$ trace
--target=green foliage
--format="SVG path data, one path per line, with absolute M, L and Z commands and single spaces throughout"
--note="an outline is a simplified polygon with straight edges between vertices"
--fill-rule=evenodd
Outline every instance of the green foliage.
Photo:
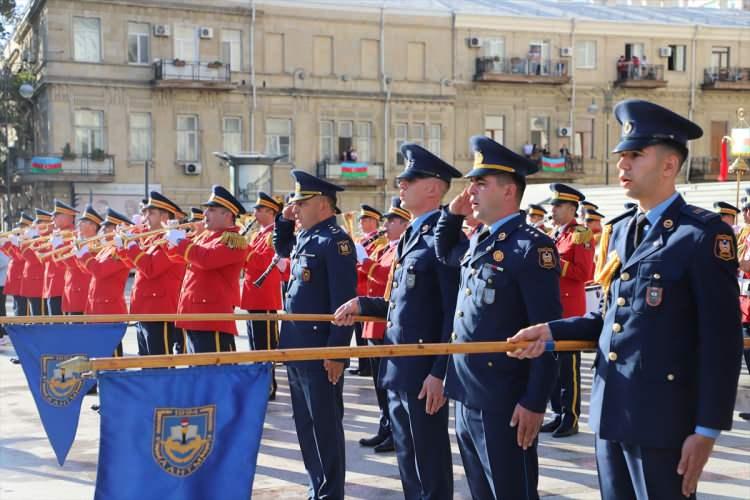
M 62 156 L 64 160 L 74 160 L 77 156 L 72 150 L 70 143 L 66 143 L 64 147 L 63 146 Z

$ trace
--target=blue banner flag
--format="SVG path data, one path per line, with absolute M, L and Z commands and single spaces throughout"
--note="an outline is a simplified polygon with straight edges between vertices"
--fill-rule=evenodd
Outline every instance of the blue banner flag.
M 75 356 L 100 357 L 110 357 L 126 332 L 126 323 L 112 324 L 61 324 L 7 325 L 6 328 L 22 366 L 32 393 L 44 428 L 59 464 L 63 464 L 75 438 L 83 396 L 96 384 L 93 378 L 82 379 L 79 373 L 59 367 L 60 363 Z
M 261 364 L 197 367 L 174 369 L 154 369 L 126 372 L 102 372 L 98 376 L 101 405 L 100 447 L 95 500 L 201 500 L 216 498 L 245 500 L 250 497 L 269 393 L 271 363 Z

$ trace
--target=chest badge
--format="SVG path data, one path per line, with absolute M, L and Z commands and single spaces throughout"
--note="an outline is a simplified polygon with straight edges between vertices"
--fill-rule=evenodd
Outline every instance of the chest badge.
M 343 241 L 338 242 L 337 247 L 338 245 L 338 253 L 343 256 L 347 256 L 351 254 L 352 253 L 352 249 L 349 240 L 345 240 Z
M 502 262 L 504 258 L 504 254 L 501 250 L 497 250 L 493 252 L 492 257 L 495 262 Z
M 504 232 L 502 232 L 498 234 L 497 240 L 499 241 L 503 241 L 507 238 L 507 234 Z
M 667 219 L 663 221 L 663 227 L 666 229 L 670 229 L 674 226 L 674 222 L 670 219 Z
M 715 237 L 714 253 L 717 258 L 726 261 L 731 261 L 735 259 L 735 247 L 733 239 L 730 235 L 720 234 Z
M 421 232 L 422 234 L 426 234 L 430 229 L 430 225 L 426 224 L 424 224 L 421 228 Z
M 663 296 L 663 287 L 648 286 L 646 290 L 646 303 L 651 307 L 655 307 L 659 306 L 662 302 Z
M 539 266 L 544 269 L 554 269 L 556 265 L 554 252 L 552 248 L 548 247 L 538 248 L 539 258 Z
M 311 272 L 309 268 L 303 268 L 302 270 L 301 277 L 303 282 L 309 282 L 311 279 Z

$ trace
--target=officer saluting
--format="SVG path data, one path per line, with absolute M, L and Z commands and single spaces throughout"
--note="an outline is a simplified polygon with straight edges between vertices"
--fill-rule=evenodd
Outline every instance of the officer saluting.
M 295 193 L 281 215 L 277 216 L 274 234 L 274 246 L 278 255 L 292 258 L 291 276 L 285 299 L 285 310 L 289 313 L 332 313 L 343 303 L 355 296 L 356 286 L 356 258 L 354 244 L 349 235 L 336 224 L 336 193 L 344 189 L 299 170 L 291 170 L 297 186 Z M 346 360 L 323 360 L 286 363 L 292 401 L 293 415 L 304 463 L 310 479 L 309 498 L 344 498 L 345 470 L 345 442 L 343 426 L 343 372 Z M 335 326 L 328 322 L 303 322 L 283 321 L 281 327 L 279 348 L 323 347 L 348 346 L 352 335 L 352 328 Z M 302 228 L 295 237 L 294 232 L 295 218 Z
M 702 137 L 700 126 L 656 104 L 639 100 L 626 100 L 615 106 L 615 116 L 622 125 L 622 139 L 613 152 L 621 154 L 618 163 L 620 183 L 626 195 L 637 200 L 640 205 L 608 222 L 603 232 L 597 277 L 606 291 L 605 312 L 537 325 L 521 331 L 512 341 L 537 341 L 511 355 L 521 358 L 541 354 L 546 340 L 598 339 L 595 377 L 592 389 L 589 422 L 596 435 L 596 454 L 603 499 L 636 498 L 676 499 L 694 495 L 699 478 L 720 430 L 731 428 L 742 346 L 738 309 L 737 260 L 733 231 L 716 214 L 685 203 L 675 189 L 675 180 L 688 153 L 686 141 Z
M 519 209 L 526 183 L 526 176 L 536 172 L 539 166 L 484 136 L 475 136 L 470 140 L 475 156 L 474 168 L 465 176 L 471 180 L 471 186 L 452 201 L 448 209 L 443 209 L 436 232 L 438 257 L 451 264 L 461 265 L 462 273 L 453 326 L 453 342 L 503 341 L 525 326 L 560 318 L 562 312 L 559 283 L 559 259 L 552 240 L 525 222 L 525 213 Z M 456 435 L 472 497 L 477 499 L 522 498 L 537 498 L 538 464 L 536 437 L 543 419 L 547 400 L 555 383 L 556 367 L 552 352 L 532 361 L 511 359 L 501 354 L 451 355 L 445 382 L 445 393 L 456 402 Z M 480 233 L 472 237 L 467 251 L 460 239 L 462 218 L 471 212 L 485 227 Z
M 335 313 L 339 324 L 351 324 L 351 316 L 360 312 L 366 315 L 387 317 L 384 344 L 407 344 L 449 342 L 452 329 L 459 275 L 458 269 L 439 262 L 435 252 L 435 229 L 439 216 L 440 202 L 449 189 L 451 180 L 462 175 L 459 171 L 417 144 L 407 143 L 400 149 L 408 167 L 397 177 L 402 208 L 410 211 L 413 218 L 398 246 L 390 288 L 385 291 L 385 298 L 363 297 L 350 301 Z M 388 391 L 391 426 L 405 499 L 453 499 L 452 462 L 448 429 L 448 407 L 443 388 L 447 356 L 423 357 L 383 358 L 380 363 L 379 385 Z

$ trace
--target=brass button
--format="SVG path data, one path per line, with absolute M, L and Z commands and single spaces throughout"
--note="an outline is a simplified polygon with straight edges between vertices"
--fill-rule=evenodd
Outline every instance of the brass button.
M 397 306 L 396 305 L 395 302 L 390 302 L 390 308 L 393 309 Z
M 392 286 L 393 288 L 397 288 L 398 287 L 398 283 L 397 281 L 393 281 Z
M 453 341 L 457 340 L 458 337 L 456 333 L 454 331 L 451 336 L 451 340 Z
M 392 327 L 393 324 L 392 321 L 388 321 L 387 324 L 388 327 Z
M 317 325 L 314 325 L 313 328 L 313 330 L 317 330 L 318 329 Z
M 488 367 L 492 367 L 493 366 L 493 362 L 491 361 L 490 361 L 487 363 Z
M 623 281 L 627 281 L 631 278 L 630 277 L 629 273 L 625 272 L 621 274 L 621 280 Z
M 618 357 L 617 353 L 613 352 L 610 352 L 608 356 L 608 358 L 609 360 L 614 362 L 615 361 L 619 358 Z
M 399 264 L 398 262 L 395 266 L 396 269 L 400 268 L 401 266 L 400 262 Z
M 456 313 L 458 317 L 463 317 L 464 315 L 465 314 L 461 311 L 457 311 L 457 313 Z
M 488 280 L 488 284 L 492 284 L 493 282 L 493 281 L 490 277 Z
M 657 279 L 661 279 L 661 275 L 657 273 L 656 272 L 653 276 L 653 278 L 659 280 Z
M 419 344 L 423 343 L 423 339 L 419 338 L 421 339 L 418 339 L 418 343 L 421 343 Z
M 202 299 L 202 302 L 205 303 L 206 303 L 206 299 Z
M 622 328 L 621 324 L 617 323 L 614 323 L 612 327 L 613 332 L 618 333 L 622 331 Z
M 468 296 L 470 296 L 472 293 L 471 289 L 467 288 L 466 287 L 465 294 Z
M 157 297 L 157 293 L 155 292 L 153 292 L 152 295 L 153 296 L 155 297 L 156 295 Z
M 618 306 L 622 306 L 626 305 L 626 301 L 624 297 L 618 297 L 617 302 L 616 302 Z
M 675 379 L 675 375 L 671 373 L 669 373 L 666 378 L 667 378 L 668 381 L 674 381 Z

